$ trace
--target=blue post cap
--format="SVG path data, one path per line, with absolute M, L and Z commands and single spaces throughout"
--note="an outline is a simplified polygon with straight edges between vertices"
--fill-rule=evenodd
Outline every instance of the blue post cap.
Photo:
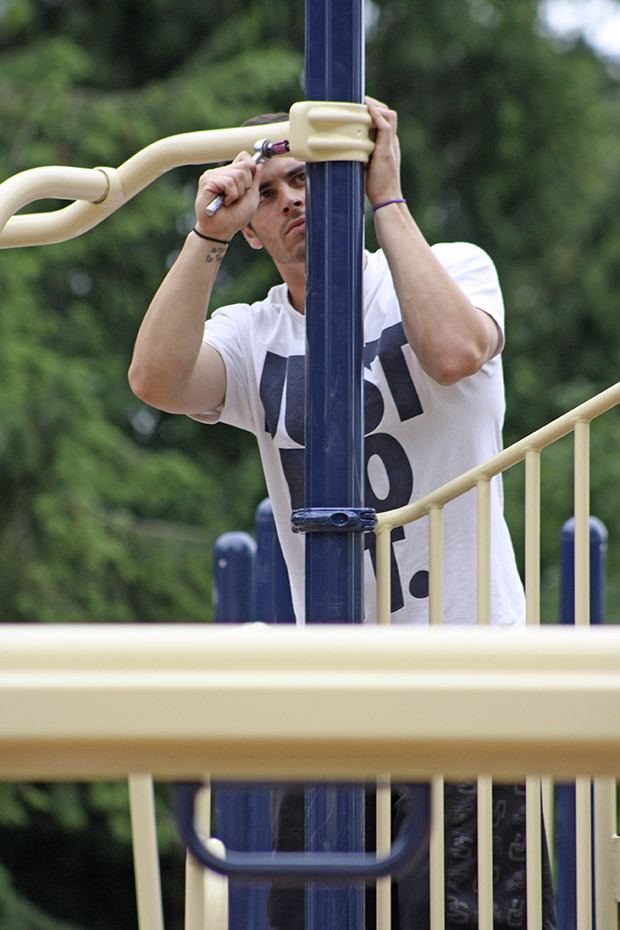
M 608 532 L 604 523 L 598 518 L 594 516 L 589 516 L 589 531 L 590 543 L 597 542 L 602 543 L 606 543 L 608 538 Z M 572 516 L 562 525 L 561 538 L 562 542 L 574 539 L 575 531 L 575 520 Z

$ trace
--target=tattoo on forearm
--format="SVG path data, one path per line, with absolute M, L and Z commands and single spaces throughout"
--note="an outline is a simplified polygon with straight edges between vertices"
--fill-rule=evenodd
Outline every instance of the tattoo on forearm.
M 226 252 L 226 247 L 218 246 L 210 248 L 210 249 L 206 256 L 205 261 L 206 264 L 210 264 L 214 262 L 221 263 Z

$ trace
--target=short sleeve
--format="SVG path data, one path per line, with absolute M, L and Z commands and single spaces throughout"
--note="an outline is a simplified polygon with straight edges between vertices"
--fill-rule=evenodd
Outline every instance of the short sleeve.
M 193 419 L 209 424 L 221 422 L 252 431 L 253 427 L 248 387 L 248 367 L 252 362 L 249 346 L 248 334 L 250 306 L 242 304 L 219 308 L 205 323 L 203 341 L 215 349 L 223 360 L 226 373 L 226 396 L 223 404 L 216 409 L 192 415 Z
M 490 315 L 497 324 L 501 336 L 498 352 L 503 349 L 505 338 L 505 309 L 500 284 L 495 266 L 489 255 L 482 248 L 470 243 L 457 242 L 453 243 L 444 243 L 433 246 L 433 250 L 447 271 L 473 305 Z

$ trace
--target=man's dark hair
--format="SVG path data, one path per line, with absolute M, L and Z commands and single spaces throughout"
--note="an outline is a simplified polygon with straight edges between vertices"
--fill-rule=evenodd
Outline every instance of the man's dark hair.
M 285 112 L 277 112 L 275 113 L 270 113 L 260 114 L 250 118 L 243 122 L 241 126 L 257 126 L 271 123 L 289 121 L 289 114 Z

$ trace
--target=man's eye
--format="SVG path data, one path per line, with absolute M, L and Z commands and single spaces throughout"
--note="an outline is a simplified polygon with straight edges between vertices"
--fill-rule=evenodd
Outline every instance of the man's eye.
M 268 199 L 268 198 L 272 193 L 273 192 L 269 189 L 265 189 L 259 192 L 259 198 L 262 200 Z
M 306 173 L 307 172 L 303 171 L 295 175 L 295 179 L 298 183 L 303 184 L 305 183 Z

